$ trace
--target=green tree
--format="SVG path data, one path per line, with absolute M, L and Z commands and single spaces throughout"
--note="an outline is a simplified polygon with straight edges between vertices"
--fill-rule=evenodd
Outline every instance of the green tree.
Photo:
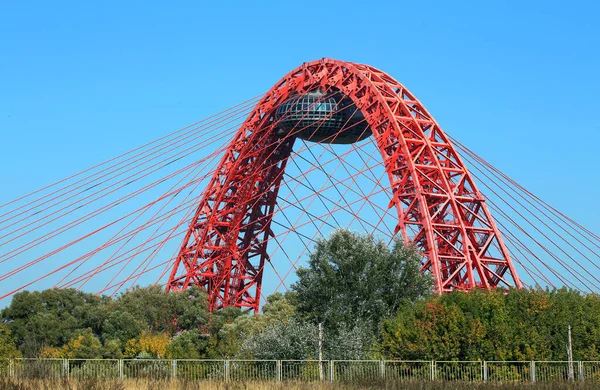
M 252 335 L 243 341 L 240 353 L 241 357 L 248 358 L 271 360 L 293 360 L 318 359 L 319 347 L 319 327 L 313 323 L 297 319 L 293 319 L 289 321 L 273 324 L 268 326 L 262 331 Z M 369 357 L 372 337 L 360 327 L 348 327 L 342 325 L 334 332 L 325 332 L 323 343 L 323 359 L 330 360 L 339 360 L 362 359 Z
M 396 318 L 385 322 L 382 331 L 381 348 L 386 356 L 406 360 L 451 360 L 460 358 L 460 352 L 464 315 L 457 306 L 447 307 L 437 296 L 428 301 L 421 301 L 412 306 L 408 306 L 406 310 L 399 313 Z
M 296 310 L 295 306 L 290 301 L 289 294 L 276 293 L 267 297 L 267 301 L 262 309 L 262 314 L 250 315 L 239 314 L 231 321 L 225 322 L 219 330 L 216 344 L 211 349 L 212 357 L 226 358 L 237 356 L 240 352 L 244 340 L 263 331 L 269 326 L 276 326 L 285 323 L 294 318 Z
M 193 331 L 190 330 L 184 331 L 172 339 L 167 346 L 166 351 L 166 357 L 174 359 L 198 359 L 204 357 L 201 355 L 205 352 L 207 345 L 207 341 L 205 337 L 203 337 L 197 329 Z
M 369 235 L 363 235 L 345 230 L 337 230 L 329 238 L 319 240 L 309 258 L 308 268 L 301 268 L 297 271 L 298 281 L 292 286 L 299 313 L 302 317 L 317 322 L 324 322 L 328 329 L 335 328 L 339 324 L 345 324 L 350 327 L 361 325 L 374 330 L 383 319 L 394 316 L 403 301 L 413 302 L 429 295 L 432 288 L 431 278 L 420 273 L 421 257 L 415 249 L 405 246 L 400 240 L 396 240 L 390 250 L 386 243 Z
M 333 332 L 326 332 L 324 335 L 324 359 L 331 360 L 357 360 L 374 358 L 373 351 L 374 347 L 373 345 L 374 341 L 370 329 L 360 326 L 347 326 L 343 323 Z
M 16 358 L 22 357 L 18 349 L 17 349 L 15 340 L 9 327 L 7 324 L 0 324 L 0 359 Z
M 175 292 L 167 293 L 159 286 L 151 286 L 149 287 L 137 287 L 124 293 L 117 298 L 111 307 L 115 310 L 119 310 L 130 314 L 144 325 L 146 329 L 152 332 L 167 332 L 170 336 L 181 330 L 192 330 L 207 325 L 209 316 L 206 294 L 195 286 L 183 292 Z
M 205 330 L 205 334 L 208 336 L 206 352 L 204 356 L 208 358 L 215 359 L 226 358 L 234 355 L 235 351 L 239 349 L 237 340 L 229 337 L 225 338 L 226 334 L 221 332 L 225 327 L 234 323 L 238 317 L 244 317 L 250 318 L 247 313 L 242 312 L 240 308 L 230 306 L 211 314 L 209 325 L 201 329 Z M 236 332 L 232 332 L 231 336 Z
M 123 358 L 123 353 L 122 349 L 123 343 L 119 340 L 105 340 L 103 346 L 103 358 L 110 359 L 119 359 Z
M 600 297 L 596 294 L 584 294 L 563 288 L 550 290 L 534 289 L 458 292 L 433 297 L 412 305 L 403 305 L 395 318 L 384 323 L 379 348 L 387 358 L 401 359 L 474 360 L 566 360 L 567 330 L 570 325 L 573 331 L 573 352 L 575 360 L 594 360 L 600 358 Z
M 102 330 L 102 338 L 105 340 L 119 340 L 122 346 L 129 340 L 138 336 L 143 329 L 143 324 L 131 314 L 129 312 L 125 312 L 121 310 L 118 310 L 111 313 L 104 322 Z
M 7 308 L 3 309 L 1 314 L 3 321 L 7 323 L 18 343 L 19 348 L 26 357 L 37 357 L 43 346 L 59 347 L 67 343 L 80 330 L 90 328 L 94 333 L 98 334 L 107 312 L 105 308 L 109 298 L 101 297 L 71 289 L 50 289 L 38 292 L 22 292 L 15 295 L 11 303 Z
M 269 360 L 296 360 L 313 359 L 318 356 L 318 327 L 312 323 L 293 320 L 286 323 L 268 327 L 263 331 L 252 336 L 243 341 L 241 351 L 242 355 L 249 358 Z

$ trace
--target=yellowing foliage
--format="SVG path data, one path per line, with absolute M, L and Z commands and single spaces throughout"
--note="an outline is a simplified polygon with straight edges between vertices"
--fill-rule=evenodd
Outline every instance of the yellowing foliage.
M 153 333 L 145 331 L 141 333 L 137 339 L 132 339 L 127 342 L 125 349 L 125 356 L 136 356 L 144 352 L 158 358 L 162 358 L 166 357 L 167 347 L 170 341 L 170 336 L 166 333 Z
M 85 359 L 102 358 L 102 345 L 98 338 L 94 335 L 90 329 L 86 329 L 81 334 L 70 339 L 67 344 L 63 346 L 64 356 L 71 359 Z
M 40 350 L 39 357 L 42 358 L 52 359 L 59 358 L 65 358 L 66 356 L 64 348 L 52 347 L 45 346 Z

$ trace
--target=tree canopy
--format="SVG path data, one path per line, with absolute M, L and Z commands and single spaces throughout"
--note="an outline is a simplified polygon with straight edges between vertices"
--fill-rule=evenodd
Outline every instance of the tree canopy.
M 415 249 L 395 240 L 391 246 L 377 238 L 339 229 L 328 237 L 318 240 L 305 266 L 297 271 L 298 279 L 285 294 L 276 293 L 267 297 L 261 313 L 253 314 L 232 306 L 209 314 L 206 293 L 197 288 L 167 293 L 159 286 L 137 287 L 113 298 L 66 289 L 18 293 L 0 315 L 0 357 L 92 358 L 269 359 L 317 359 L 319 351 L 319 323 L 323 326 L 323 358 L 336 360 L 378 358 L 415 360 L 565 360 L 567 327 L 572 326 L 573 351 L 575 360 L 600 360 L 600 296 L 563 289 L 544 290 L 536 289 L 454 292 L 440 296 L 432 294 L 432 279 L 420 272 L 421 256 Z
M 351 326 L 365 326 L 373 332 L 383 319 L 393 316 L 403 302 L 412 302 L 427 296 L 431 293 L 432 282 L 430 277 L 420 273 L 421 259 L 419 254 L 415 249 L 405 246 L 401 240 L 395 240 L 391 248 L 382 240 L 369 235 L 363 235 L 345 230 L 337 230 L 330 237 L 318 240 L 315 247 L 308 260 L 308 266 L 297 270 L 298 280 L 292 287 L 299 313 L 305 318 L 315 322 L 323 322 L 327 328 L 335 328 L 336 324 L 345 324 Z
M 567 327 L 572 326 L 574 360 L 598 360 L 600 356 L 600 296 L 593 294 L 584 295 L 568 289 L 548 290 L 524 290 L 455 292 L 421 301 L 413 305 L 404 305 L 395 318 L 385 321 L 382 332 L 380 349 L 387 358 L 410 360 L 566 360 Z

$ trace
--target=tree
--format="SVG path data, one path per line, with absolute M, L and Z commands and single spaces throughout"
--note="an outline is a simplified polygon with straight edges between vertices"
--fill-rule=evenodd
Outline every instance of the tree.
M 130 313 L 118 310 L 111 313 L 106 319 L 103 324 L 102 335 L 103 340 L 119 340 L 124 345 L 126 341 L 137 337 L 143 329 L 143 324 Z
M 263 331 L 248 338 L 243 342 L 241 350 L 243 355 L 250 358 L 269 360 L 296 360 L 313 359 L 318 356 L 318 327 L 312 323 L 293 320 L 286 323 L 268 327 Z
M 220 331 L 227 326 L 235 323 L 238 318 L 250 318 L 248 315 L 243 313 L 240 308 L 230 306 L 211 314 L 210 324 L 205 329 L 208 336 L 206 352 L 205 355 L 209 358 L 216 359 L 225 358 L 231 356 L 239 349 L 237 340 L 230 338 L 224 338 L 224 334 Z
M 210 315 L 207 307 L 206 294 L 196 287 L 180 293 L 166 293 L 158 285 L 145 288 L 138 287 L 123 294 L 113 301 L 110 297 L 101 297 L 71 289 L 53 289 L 36 292 L 22 292 L 15 295 L 9 307 L 2 310 L 1 319 L 13 334 L 18 348 L 27 357 L 37 358 L 42 351 L 44 355 L 53 356 L 64 353 L 63 348 L 80 336 L 88 332 L 105 343 L 107 356 L 119 356 L 128 340 L 136 339 L 139 344 L 141 332 L 145 330 L 150 333 L 166 333 L 167 340 L 176 333 L 187 330 L 207 329 Z
M 428 301 L 422 301 L 413 306 L 407 306 L 405 311 L 401 311 L 395 319 L 384 322 L 382 333 L 381 347 L 386 356 L 407 360 L 451 360 L 460 358 L 460 351 L 464 318 L 462 311 L 456 306 L 447 307 L 437 296 Z
M 575 360 L 594 360 L 600 357 L 600 299 L 597 294 L 584 294 L 563 288 L 554 290 L 524 289 L 458 292 L 432 297 L 426 301 L 420 301 L 413 305 L 403 305 L 394 319 L 385 321 L 382 331 L 380 349 L 386 358 L 409 360 L 501 360 L 505 361 L 544 360 L 562 361 L 566 359 L 567 329 L 571 325 L 573 332 L 573 352 Z
M 165 358 L 166 356 L 167 347 L 170 341 L 170 338 L 168 334 L 164 332 L 160 333 L 154 333 L 145 331 L 140 334 L 138 338 L 130 340 L 126 345 L 125 351 L 125 355 L 129 357 L 135 357 L 143 353 L 151 357 L 158 358 Z
M 274 293 L 267 297 L 267 301 L 262 309 L 263 316 L 262 317 L 267 325 L 274 323 L 280 323 L 289 321 L 296 313 L 296 307 L 289 292 L 285 294 L 279 293 Z
M 93 334 L 91 329 L 86 329 L 78 335 L 71 338 L 63 348 L 65 352 L 66 357 L 70 359 L 97 359 L 102 358 L 103 350 L 100 340 Z
M 270 360 L 318 360 L 319 346 L 319 327 L 313 323 L 296 319 L 291 320 L 268 326 L 261 332 L 252 335 L 243 341 L 240 357 Z M 330 360 L 364 359 L 369 356 L 372 337 L 360 327 L 349 328 L 342 324 L 335 332 L 328 332 L 324 333 L 323 352 L 323 359 Z
M 40 351 L 44 346 L 59 347 L 65 344 L 82 329 L 91 329 L 94 333 L 98 334 L 107 313 L 105 309 L 109 298 L 99 297 L 94 294 L 85 293 L 72 289 L 51 289 L 38 292 L 22 292 L 15 295 L 10 305 L 1 312 L 2 320 L 7 323 L 18 342 L 19 348 L 26 357 L 37 357 Z
M 184 331 L 172 339 L 167 346 L 166 351 L 166 357 L 173 359 L 198 359 L 202 357 L 202 353 L 204 353 L 208 342 L 202 336 L 198 330 L 193 331 L 187 330 L 189 331 Z
M 310 255 L 307 268 L 300 268 L 297 272 L 298 280 L 292 287 L 300 316 L 315 322 L 323 322 L 327 328 L 334 329 L 339 324 L 345 324 L 351 328 L 360 325 L 375 330 L 382 320 L 395 315 L 402 302 L 413 302 L 429 295 L 432 288 L 431 278 L 420 273 L 421 257 L 414 248 L 405 246 L 400 240 L 396 240 L 391 249 L 381 240 L 369 235 L 363 235 L 345 230 L 337 230 L 329 238 L 318 240 L 315 249 Z
M 359 326 L 350 327 L 343 324 L 337 328 L 335 332 L 327 332 L 324 336 L 324 359 L 331 360 L 354 360 L 369 359 L 374 357 L 373 350 L 373 343 L 374 341 L 369 329 Z
M 167 293 L 159 286 L 144 287 L 137 287 L 119 296 L 112 305 L 114 309 L 129 313 L 136 319 L 141 322 L 148 331 L 155 332 L 166 332 L 170 335 L 174 335 L 177 331 L 198 329 L 198 327 L 207 326 L 209 315 L 206 294 L 195 286 L 183 292 L 173 292 Z
M 289 294 L 275 293 L 267 297 L 267 301 L 262 309 L 262 314 L 244 315 L 240 313 L 236 313 L 235 318 L 231 321 L 223 323 L 217 334 L 216 345 L 212 346 L 209 352 L 213 357 L 226 358 L 235 356 L 239 354 L 244 340 L 263 331 L 269 326 L 275 326 L 287 322 L 295 316 L 296 307 L 289 301 Z
M 0 359 L 17 358 L 22 357 L 16 346 L 15 340 L 10 329 L 7 324 L 0 324 Z
M 46 359 L 59 359 L 66 358 L 66 354 L 64 349 L 61 347 L 53 347 L 45 346 L 43 347 L 42 347 L 39 353 L 39 358 Z
M 118 340 L 105 340 L 103 347 L 103 358 L 110 359 L 119 359 L 123 358 L 122 347 L 125 344 Z

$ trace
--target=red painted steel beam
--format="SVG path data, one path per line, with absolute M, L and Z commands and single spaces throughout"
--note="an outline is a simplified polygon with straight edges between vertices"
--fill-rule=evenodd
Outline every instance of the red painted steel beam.
M 398 222 L 394 231 L 403 233 L 405 240 L 414 243 L 423 254 L 423 270 L 434 275 L 436 292 L 505 286 L 522 286 L 501 236 L 481 194 L 457 151 L 446 135 L 420 102 L 402 85 L 388 75 L 370 66 L 328 59 L 323 59 L 305 64 L 289 73 L 261 99 L 238 132 L 215 172 L 193 217 L 168 281 L 166 289 L 178 291 L 197 285 L 208 290 L 211 311 L 228 306 L 246 307 L 258 311 L 263 267 L 268 260 L 267 243 L 274 235 L 270 227 L 287 160 L 293 148 L 294 135 L 281 136 L 274 121 L 275 109 L 293 95 L 315 90 L 338 91 L 350 99 L 365 117 L 382 157 L 391 187 L 392 197 L 390 204 L 397 209 Z

